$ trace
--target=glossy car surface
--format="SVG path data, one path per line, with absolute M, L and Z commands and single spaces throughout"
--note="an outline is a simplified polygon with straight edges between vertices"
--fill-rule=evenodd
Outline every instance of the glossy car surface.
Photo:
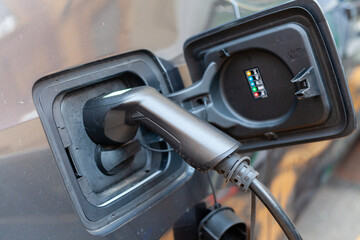
M 1 0 L 0 5 L 0 111 L 0 239 L 99 239 L 86 231 L 80 222 L 67 193 L 53 157 L 32 100 L 32 88 L 35 82 L 45 75 L 106 57 L 140 49 L 147 49 L 153 52 L 159 57 L 169 61 L 178 68 L 186 86 L 192 84 L 183 57 L 183 43 L 189 37 L 213 27 L 282 2 L 261 0 L 253 1 L 242 0 L 236 1 L 201 1 L 181 0 L 127 1 L 123 0 L 89 1 Z M 259 152 L 255 153 L 254 164 L 261 170 L 265 181 L 283 206 L 287 208 L 293 217 L 297 217 L 320 181 L 325 177 L 331 166 L 341 159 L 357 135 L 348 138 Z M 339 2 L 335 0 L 321 2 L 332 29 L 339 53 L 344 62 L 356 110 L 360 103 L 358 88 L 360 87 L 356 36 L 355 31 L 357 16 L 351 11 L 353 2 Z M 280 237 L 281 231 L 269 217 L 265 208 L 260 208 L 257 214 L 259 226 L 258 235 L 261 240 Z M 233 207 L 244 219 L 248 219 L 249 215 L 247 196 L 241 197 L 242 201 L 234 201 L 231 197 L 235 190 L 229 186 L 218 191 L 221 201 Z M 151 239 L 151 229 L 128 229 L 138 234 L 138 239 Z M 116 231 L 102 239 L 124 239 L 120 233 Z M 163 239 L 172 239 L 171 231 Z M 217 180 L 220 189 L 222 180 Z M 164 234 L 169 230 L 161 229 Z

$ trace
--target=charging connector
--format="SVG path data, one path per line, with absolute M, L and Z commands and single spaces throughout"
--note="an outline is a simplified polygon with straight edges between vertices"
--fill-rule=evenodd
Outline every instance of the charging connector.
M 151 87 L 139 87 L 91 99 L 85 105 L 83 111 L 83 117 L 85 128 L 90 138 L 96 143 L 104 145 L 111 143 L 123 144 L 132 139 L 136 132 L 137 126 L 141 124 L 147 127 L 160 136 L 172 146 L 186 162 L 199 171 L 204 172 L 213 169 L 225 177 L 227 182 L 232 182 L 245 191 L 250 188 L 270 211 L 290 240 L 298 240 L 302 239 L 292 222 L 280 205 L 268 190 L 257 178 L 258 172 L 250 166 L 250 158 L 236 153 L 241 144 L 231 137 L 204 121 L 198 118 L 161 94 Z

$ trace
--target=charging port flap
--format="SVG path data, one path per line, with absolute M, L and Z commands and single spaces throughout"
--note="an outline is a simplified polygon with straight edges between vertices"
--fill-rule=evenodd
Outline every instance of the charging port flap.
M 184 48 L 185 57 L 191 77 L 196 82 L 188 88 L 168 96 L 199 116 L 207 116 L 208 121 L 239 140 L 243 144 L 241 151 L 247 151 L 327 139 L 344 136 L 352 132 L 355 127 L 354 111 L 342 65 L 336 50 L 332 36 L 325 18 L 316 1 L 292 1 L 232 22 L 193 37 L 186 41 Z M 204 96 L 208 97 L 208 105 L 192 107 L 187 103 Z

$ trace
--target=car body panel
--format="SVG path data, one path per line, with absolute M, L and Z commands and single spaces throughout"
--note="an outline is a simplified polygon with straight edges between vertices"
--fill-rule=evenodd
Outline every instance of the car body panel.
M 183 44 L 188 37 L 236 18 L 233 6 L 225 1 L 158 0 L 150 1 L 128 1 L 124 0 L 88 1 L 2 0 L 0 4 L 0 92 L 0 191 L 0 239 L 99 239 L 86 231 L 75 212 L 53 157 L 32 100 L 32 87 L 37 80 L 48 74 L 97 60 L 109 56 L 140 49 L 147 49 L 178 67 L 186 85 L 192 84 L 182 55 Z M 297 182 L 306 172 L 310 163 L 334 146 L 333 142 L 320 142 L 258 153 L 255 163 L 259 161 L 267 184 L 285 207 L 295 216 L 294 197 L 305 192 L 297 189 Z M 280 236 L 280 232 L 263 207 L 258 211 L 259 235 L 260 239 L 269 239 L 269 230 L 274 238 Z M 128 228 L 133 234 L 133 239 L 151 239 L 166 232 L 168 228 L 148 229 L 136 229 L 130 224 Z M 265 6 L 264 2 L 238 1 L 241 14 L 245 15 L 284 1 L 273 1 Z M 235 202 L 225 196 L 233 190 L 225 188 L 224 201 L 236 209 L 238 213 L 246 218 L 246 198 L 242 195 L 242 202 Z M 359 106 L 357 74 L 350 86 L 357 110 Z M 126 239 L 120 230 L 102 238 L 104 239 Z M 337 41 L 341 53 L 346 54 L 346 41 Z M 185 200 L 191 197 L 191 193 L 185 191 L 175 194 Z M 335 156 L 333 161 L 324 161 L 320 173 L 335 161 Z M 351 143 L 339 142 L 339 148 Z M 309 186 L 307 194 L 314 190 L 315 186 Z M 218 179 L 217 187 L 221 187 L 222 180 Z M 148 221 L 151 216 L 138 221 Z M 164 237 L 171 240 L 171 233 Z M 335 6 L 329 11 L 337 11 Z M 353 69 L 349 67 L 348 74 Z M 168 222 L 164 226 L 173 224 Z

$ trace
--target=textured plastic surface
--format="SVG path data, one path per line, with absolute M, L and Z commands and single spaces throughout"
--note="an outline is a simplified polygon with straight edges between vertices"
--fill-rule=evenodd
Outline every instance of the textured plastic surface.
M 352 132 L 355 127 L 355 121 L 354 112 L 345 76 L 329 28 L 321 10 L 315 1 L 304 1 L 300 0 L 287 3 L 224 25 L 189 39 L 185 44 L 185 58 L 192 78 L 195 82 L 193 86 L 168 96 L 199 116 L 207 115 L 210 122 L 242 142 L 242 151 L 246 151 L 340 137 L 344 136 Z M 260 99 L 255 99 L 248 81 L 252 81 L 246 75 L 247 69 L 259 69 L 268 96 Z M 193 101 L 206 95 L 210 101 L 206 108 L 192 105 Z M 299 81 L 291 81 L 297 75 Z

